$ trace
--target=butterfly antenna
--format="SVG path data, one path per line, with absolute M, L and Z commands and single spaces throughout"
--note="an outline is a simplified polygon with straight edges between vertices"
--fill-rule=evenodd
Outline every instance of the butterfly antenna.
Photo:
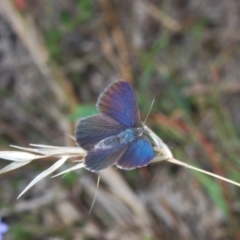
M 66 133 L 67 136 L 71 138 L 71 139 L 75 141 L 75 137 L 71 135 Z
M 90 214 L 92 210 L 94 204 L 97 196 L 97 192 L 99 187 L 100 181 L 100 173 L 98 176 L 96 189 L 93 201 L 90 208 L 89 213 Z
M 155 102 L 155 98 L 154 98 L 150 106 L 150 108 L 146 117 L 143 123 L 144 126 L 146 122 L 146 121 L 148 118 L 153 106 L 154 102 Z

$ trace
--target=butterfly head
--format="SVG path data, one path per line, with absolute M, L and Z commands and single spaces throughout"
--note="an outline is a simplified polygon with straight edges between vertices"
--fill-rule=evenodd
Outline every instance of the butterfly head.
M 143 127 L 139 127 L 136 129 L 139 137 L 143 135 L 144 133 L 144 128 Z

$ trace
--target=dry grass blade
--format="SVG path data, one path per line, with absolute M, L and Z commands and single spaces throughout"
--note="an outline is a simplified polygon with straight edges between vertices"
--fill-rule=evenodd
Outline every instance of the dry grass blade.
M 100 182 L 100 174 L 99 174 L 97 182 L 96 189 L 92 203 L 90 208 L 89 213 L 90 214 L 94 205 L 96 199 L 99 186 Z
M 128 43 L 124 35 L 119 22 L 118 19 L 116 9 L 112 6 L 112 2 L 108 0 L 99 0 L 99 4 L 101 7 L 103 11 L 103 17 L 107 25 L 110 27 L 111 31 L 111 37 L 113 38 L 116 48 L 118 55 L 118 57 L 114 59 L 120 58 L 119 64 L 119 68 L 121 75 L 124 79 L 128 79 L 128 81 L 132 82 L 133 76 L 132 71 L 130 67 L 129 56 L 129 50 Z
M 29 189 L 38 182 L 42 179 L 49 175 L 50 174 L 61 166 L 67 161 L 68 157 L 63 157 L 55 163 L 49 168 L 40 174 L 29 183 L 29 184 L 22 192 L 18 197 L 17 199 L 18 199 Z
M 39 144 L 28 144 L 31 146 L 39 148 L 46 148 L 53 149 L 57 149 L 60 147 L 56 146 L 49 145 Z M 69 148 L 67 147 L 61 147 L 64 148 Z M 14 146 L 13 144 L 12 146 Z
M 134 219 L 136 219 L 136 223 L 141 226 L 142 229 L 147 233 L 151 235 L 150 231 L 151 219 L 149 214 L 147 210 L 140 200 L 139 199 L 130 188 L 122 177 L 118 172 L 113 170 L 112 168 L 108 168 L 101 173 L 101 178 L 109 187 L 114 194 L 114 195 L 123 200 L 130 208 L 134 212 L 135 216 Z
M 153 160 L 152 161 L 152 162 L 165 160 L 173 157 L 173 155 L 172 153 L 166 144 L 153 132 L 150 128 L 145 125 L 144 124 L 144 129 L 149 135 L 152 139 L 157 147 L 153 149 L 157 152 L 157 154 Z
M 65 174 L 78 169 L 83 168 L 85 167 L 84 163 L 80 163 L 76 165 L 61 172 L 51 177 L 53 178 L 58 176 L 61 175 Z
M 42 158 L 43 156 L 31 154 L 31 153 L 24 152 L 18 151 L 0 151 L 0 158 L 7 160 L 19 162 L 24 161 L 34 160 L 35 159 Z
M 128 226 L 133 223 L 134 216 L 132 213 L 131 209 L 126 206 L 123 201 L 117 197 L 112 193 L 111 193 L 100 186 L 99 186 L 97 194 L 96 203 L 101 206 L 102 210 L 106 211 L 106 213 L 110 215 L 114 220 L 115 221 L 123 226 Z M 93 199 L 96 192 L 96 183 L 89 177 L 85 175 L 79 179 L 79 183 L 85 190 L 88 193 L 92 200 Z M 103 223 L 104 225 L 104 221 L 108 221 L 108 217 L 107 217 L 103 219 Z
M 155 148 L 155 152 L 157 152 L 161 154 L 160 156 L 158 155 L 156 155 L 152 162 L 156 162 L 164 160 L 166 160 L 169 162 L 186 167 L 187 168 L 197 171 L 216 178 L 230 183 L 235 185 L 240 186 L 240 183 L 236 182 L 221 176 L 207 171 L 201 169 L 190 165 L 173 158 L 173 156 L 170 150 L 164 142 L 149 128 L 145 125 L 144 127 L 148 133 L 154 141 L 157 147 Z
M 8 165 L 0 170 L 0 174 L 6 173 L 6 172 L 14 170 L 30 163 L 31 161 L 30 159 L 30 161 L 14 162 Z
M 59 109 L 65 108 L 66 112 L 71 112 L 77 104 L 77 100 L 76 95 L 70 82 L 69 82 L 61 68 L 60 68 L 53 62 L 50 60 L 49 53 L 44 44 L 43 37 L 30 14 L 26 15 L 29 17 L 27 17 L 19 12 L 14 3 L 14 1 L 0 1 L 0 11 L 2 15 L 9 22 L 13 29 L 21 40 L 25 46 L 42 75 L 44 76 L 43 79 L 50 88 L 54 95 L 59 105 L 58 107 L 54 106 L 50 103 L 46 104 L 45 110 L 52 116 L 61 128 L 62 132 L 66 133 L 70 133 L 73 131 L 73 127 L 67 118 L 63 114 Z M 69 138 L 65 138 L 66 145 L 70 145 L 72 143 Z
M 26 19 L 21 15 L 15 7 L 12 1 L 0 1 L 0 11 L 10 23 L 28 50 L 39 69 L 44 76 L 51 88 L 57 99 L 62 106 L 69 102 L 69 106 L 74 106 L 77 102 L 75 98 L 74 99 L 75 94 L 73 94 L 72 88 L 69 83 L 65 78 L 63 74 L 60 70 L 55 67 L 50 68 L 49 63 L 49 55 L 47 50 L 44 45 L 40 34 L 35 30 L 38 29 L 34 26 L 34 22 L 30 18 Z M 55 84 L 55 78 L 58 82 L 58 84 Z
M 61 159 L 59 160 L 49 168 L 37 176 L 24 190 L 19 196 L 18 198 L 39 181 L 57 169 L 61 166 L 66 162 L 68 158 L 73 157 L 83 157 L 86 155 L 86 151 L 79 147 L 59 147 L 44 145 L 30 144 L 38 148 L 27 148 L 16 146 L 12 146 L 25 151 L 32 151 L 45 156 L 35 155 L 31 153 L 15 151 L 4 151 L 0 152 L 0 158 L 10 160 L 15 162 L 7 166 L 0 171 L 0 174 L 20 167 L 25 165 L 31 162 L 32 160 L 49 156 L 61 157 Z M 139 218 L 142 219 L 142 216 L 147 214 L 144 207 L 137 199 L 130 189 L 125 183 L 123 179 L 115 172 L 107 168 L 102 175 L 103 178 L 115 194 L 124 200 L 132 209 Z M 152 162 L 157 162 L 165 160 L 172 163 L 180 165 L 185 167 L 208 175 L 217 178 L 235 185 L 240 186 L 240 183 L 231 180 L 218 175 L 198 168 L 182 162 L 176 159 L 174 159 L 172 153 L 168 147 L 151 129 L 144 125 L 144 129 L 149 135 L 152 139 L 154 143 L 155 156 Z M 84 168 L 85 164 L 81 161 L 80 163 L 57 174 L 52 177 L 55 177 L 64 174 L 77 169 Z M 145 227 L 150 225 L 149 224 L 150 219 L 145 219 L 142 223 Z M 119 194 L 119 188 L 121 188 L 121 197 Z M 117 184 L 118 190 L 116 191 L 115 187 Z M 105 173 L 108 171 L 106 175 Z
M 48 189 L 45 194 L 40 196 L 29 199 L 27 201 L 15 202 L 17 203 L 11 205 L 11 207 L 7 207 L 3 208 L 0 209 L 0 216 L 12 216 L 13 214 L 31 211 L 35 210 L 43 206 L 49 205 L 49 204 L 58 200 L 61 200 L 66 198 L 67 194 L 66 192 L 61 190 L 62 189 Z
M 73 156 L 84 156 L 86 153 L 87 152 L 83 149 L 79 147 L 52 147 L 54 146 L 42 147 L 45 145 L 40 145 L 40 147 L 38 148 L 26 148 L 13 145 L 10 146 L 16 148 L 26 151 L 34 152 L 48 156 L 64 156 L 68 155 Z M 33 144 L 32 146 L 34 146 Z M 36 146 L 38 146 L 37 144 Z
M 159 21 L 167 28 L 173 31 L 173 32 L 177 32 L 181 30 L 181 25 L 177 21 L 170 17 L 161 10 L 152 4 L 148 2 L 141 1 L 141 2 L 143 5 L 142 9 L 148 13 L 151 16 L 155 19 Z
M 178 165 L 183 166 L 190 169 L 200 172 L 213 177 L 217 178 L 235 185 L 240 186 L 240 183 L 236 182 L 231 180 L 218 175 L 204 170 L 198 168 L 182 162 L 176 159 L 172 158 L 173 159 L 168 159 L 167 161 Z
M 41 154 L 39 150 L 40 149 L 34 148 L 30 148 L 22 147 L 14 145 L 10 145 L 10 147 L 16 148 L 24 151 L 30 152 L 34 152 L 40 154 Z

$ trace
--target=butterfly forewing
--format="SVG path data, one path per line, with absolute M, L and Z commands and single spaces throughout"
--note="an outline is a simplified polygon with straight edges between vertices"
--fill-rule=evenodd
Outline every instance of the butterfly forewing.
M 117 81 L 108 87 L 100 96 L 98 100 L 97 106 L 100 112 L 109 116 L 116 120 L 119 123 L 123 125 L 127 128 L 135 127 L 139 126 L 140 122 L 140 114 L 139 110 L 133 90 L 129 83 L 122 81 Z
M 79 121 L 75 132 L 75 136 L 77 144 L 87 150 L 91 150 L 98 142 L 110 136 L 112 136 L 117 135 L 117 134 L 125 129 L 125 127 L 121 125 L 112 118 L 106 115 L 101 114 L 97 114 L 83 119 Z

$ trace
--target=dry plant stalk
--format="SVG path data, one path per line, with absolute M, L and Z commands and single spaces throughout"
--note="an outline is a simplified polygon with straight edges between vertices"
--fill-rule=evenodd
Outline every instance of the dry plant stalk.
M 59 108 L 63 108 L 70 112 L 76 105 L 78 101 L 71 85 L 65 75 L 63 71 L 50 60 L 49 54 L 44 44 L 44 42 L 40 32 L 38 31 L 34 21 L 30 14 L 24 13 L 28 16 L 26 16 L 18 11 L 13 1 L 0 1 L 0 12 L 9 23 L 18 36 L 19 37 L 31 56 L 38 69 L 42 75 L 44 80 L 51 89 L 59 105 Z M 60 119 L 61 123 L 59 124 L 64 132 L 70 133 L 72 131 L 72 127 L 69 123 L 64 116 L 60 117 L 58 116 L 63 114 L 55 108 L 54 111 L 48 111 L 53 117 L 55 119 Z M 69 139 L 65 138 L 67 144 L 70 144 Z
M 182 27 L 180 23 L 174 19 L 169 16 L 160 9 L 155 6 L 155 5 L 148 2 L 140 1 L 140 2 L 143 6 L 142 5 L 142 10 L 145 11 L 152 17 L 158 21 L 165 27 L 169 29 L 174 32 L 178 32 L 180 31 Z
M 112 5 L 111 1 L 107 0 L 98 0 L 99 4 L 102 9 L 103 13 L 103 18 L 106 24 L 110 27 L 110 31 L 107 37 L 107 39 L 111 39 L 112 38 L 114 43 L 113 45 L 108 41 L 110 45 L 107 46 L 109 46 L 108 50 L 110 50 L 106 53 L 112 53 L 110 54 L 113 55 L 113 59 L 118 59 L 114 57 L 114 53 L 113 49 L 115 45 L 117 52 L 117 54 L 119 59 L 118 63 L 118 67 L 121 74 L 120 74 L 124 79 L 128 79 L 131 83 L 132 82 L 133 76 L 129 61 L 129 49 L 126 38 L 125 37 L 122 30 L 118 20 L 116 11 Z M 110 59 L 110 62 L 112 62 L 112 57 L 108 54 L 105 55 Z M 102 32 L 107 33 L 106 29 L 103 29 Z M 105 49 L 104 53 L 105 52 L 106 52 L 106 47 Z M 105 44 L 104 42 L 103 45 Z
M 43 41 L 40 33 L 38 32 L 33 20 L 29 15 L 27 18 L 20 14 L 12 1 L 0 1 L 0 12 L 10 24 L 13 28 L 30 54 L 34 62 L 43 76 L 46 81 L 51 88 L 56 98 L 61 106 L 65 106 L 66 102 L 70 102 L 73 107 L 77 101 L 74 97 L 73 91 L 71 86 L 60 69 L 55 66 L 49 64 L 50 61 L 49 54 L 43 43 Z
M 31 148 L 26 148 L 12 145 L 12 147 L 22 150 L 23 151 L 0 151 L 0 158 L 7 160 L 13 161 L 12 163 L 0 170 L 0 174 L 19 168 L 30 163 L 35 160 L 41 159 L 45 159 L 51 157 L 55 157 L 58 159 L 52 166 L 41 173 L 31 181 L 18 197 L 22 196 L 24 193 L 38 182 L 58 169 L 67 161 L 73 159 L 79 158 L 78 163 L 74 166 L 67 169 L 53 176 L 54 177 L 73 171 L 78 169 L 85 168 L 83 160 L 87 152 L 83 148 L 79 147 L 61 147 L 45 145 L 34 144 L 30 144 Z M 223 177 L 190 165 L 186 163 L 180 161 L 174 158 L 172 153 L 165 143 L 149 128 L 144 124 L 144 128 L 151 138 L 154 144 L 155 157 L 151 162 L 167 161 L 187 168 L 200 172 L 235 185 L 240 186 L 240 183 L 231 180 Z

